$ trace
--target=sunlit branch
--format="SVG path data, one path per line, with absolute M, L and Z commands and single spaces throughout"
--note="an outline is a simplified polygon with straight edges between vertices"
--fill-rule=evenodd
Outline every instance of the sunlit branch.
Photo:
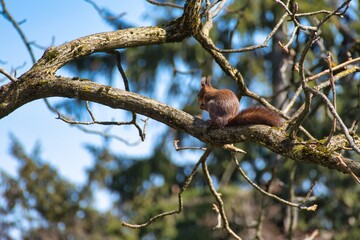
M 360 62 L 360 57 L 352 59 L 351 59 L 347 61 L 337 65 L 334 67 L 332 67 L 332 71 L 336 71 L 345 67 L 348 65 L 358 62 Z M 308 82 L 313 81 L 325 75 L 330 73 L 330 70 L 328 69 L 325 70 L 317 74 L 310 77 L 308 77 L 305 79 L 307 83 Z
M 355 72 L 360 72 L 360 67 L 355 66 L 350 68 L 349 68 L 333 76 L 333 78 L 335 82 L 340 79 L 346 76 Z M 289 103 L 283 111 L 285 114 L 292 108 L 298 97 L 299 97 L 303 90 L 302 85 L 300 85 L 292 98 Z M 332 70 L 335 71 L 343 68 L 353 63 L 358 62 L 360 61 L 360 57 L 358 58 L 352 59 L 338 65 L 334 67 L 332 67 Z M 313 76 L 306 78 L 306 82 L 313 81 L 324 75 L 329 74 L 330 70 L 328 69 L 327 69 Z M 317 86 L 319 90 L 327 87 L 331 85 L 329 81 L 325 81 Z
M 330 14 L 333 12 L 326 10 L 319 10 L 317 11 L 311 12 L 301 13 L 297 13 L 293 15 L 296 17 L 303 17 L 316 15 L 321 14 Z

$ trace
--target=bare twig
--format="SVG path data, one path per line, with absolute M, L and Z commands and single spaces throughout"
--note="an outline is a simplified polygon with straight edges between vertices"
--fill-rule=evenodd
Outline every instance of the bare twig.
M 351 177 L 359 184 L 360 184 L 360 180 L 351 170 L 346 164 L 343 159 L 341 155 L 339 154 L 337 158 L 338 158 L 339 162 L 343 165 Z
M 304 64 L 306 55 L 312 45 L 314 41 L 317 37 L 317 32 L 313 31 L 310 36 L 300 56 L 299 65 L 299 73 L 301 81 L 302 88 L 304 89 L 305 98 L 305 102 L 303 106 L 296 112 L 290 120 L 289 122 L 290 134 L 291 137 L 294 138 L 299 127 L 309 111 L 312 96 L 308 90 L 306 88 L 307 84 L 305 80 L 305 75 Z
M 246 151 L 243 150 L 234 146 L 233 144 L 227 144 L 222 147 L 226 150 L 227 150 L 237 153 L 241 153 L 246 154 Z
M 348 65 L 352 64 L 356 62 L 360 62 L 360 57 L 352 59 L 351 59 L 336 66 L 332 68 L 332 71 L 335 71 L 343 68 L 347 66 Z M 327 69 L 317 74 L 312 76 L 305 79 L 307 83 L 308 82 L 313 81 L 325 75 L 330 73 L 330 69 Z
M 303 204 L 307 201 L 310 200 L 311 196 L 311 195 L 313 192 L 315 185 L 316 187 L 317 182 L 315 180 L 310 187 L 310 188 L 307 194 L 301 203 L 302 204 Z
M 179 140 L 174 140 L 174 146 L 176 151 L 187 150 L 201 150 L 206 151 L 207 149 L 208 148 L 202 147 L 180 147 L 178 146 Z
M 27 39 L 24 33 L 20 27 L 18 22 L 14 19 L 7 9 L 4 0 L 1 0 L 0 5 L 1 3 L 2 9 L 1 13 L 4 17 L 4 18 L 8 20 L 14 27 L 20 36 L 26 47 L 33 63 L 37 62 L 36 61 L 36 59 L 32 49 L 31 46 L 30 42 Z
M 288 210 L 286 216 L 285 221 L 286 229 L 288 236 L 289 239 L 291 239 L 292 235 L 292 233 L 296 224 L 295 217 L 296 219 L 297 212 L 295 211 L 299 210 L 288 206 L 287 209 Z M 294 162 L 290 170 L 289 183 L 290 200 L 292 203 L 295 199 L 295 181 L 296 165 Z
M 274 0 L 274 1 L 282 6 L 290 17 L 291 17 L 295 25 L 301 29 L 306 31 L 309 30 L 313 31 L 317 31 L 317 28 L 312 26 L 307 26 L 300 24 L 301 23 L 297 20 L 295 15 L 296 13 L 291 12 L 289 8 L 288 9 L 288 4 L 283 3 L 281 0 Z
M 0 67 L 0 73 L 4 75 L 6 77 L 12 82 L 15 83 L 18 79 L 10 74 L 11 73 L 6 72 L 3 68 Z
M 297 13 L 293 16 L 298 17 L 303 17 L 316 15 L 321 14 L 331 14 L 331 11 L 325 10 L 318 10 L 318 11 L 303 13 Z
M 349 143 L 349 144 L 356 153 L 360 154 L 360 150 L 358 146 L 356 145 L 352 136 L 350 135 L 348 130 L 346 126 L 336 111 L 334 107 L 330 101 L 325 94 L 321 92 L 317 89 L 306 86 L 306 90 L 307 90 L 313 94 L 316 95 L 320 96 L 321 98 L 325 103 L 327 107 L 330 111 L 334 117 L 337 121 L 341 128 L 345 136 Z
M 232 157 L 235 163 L 239 170 L 240 174 L 244 177 L 246 181 L 248 181 L 250 185 L 251 185 L 257 190 L 261 193 L 284 204 L 289 206 L 298 208 L 302 210 L 313 211 L 315 211 L 317 207 L 317 205 L 315 204 L 311 206 L 307 207 L 303 206 L 303 203 L 298 204 L 296 203 L 290 202 L 279 197 L 264 190 L 255 183 L 247 176 L 245 172 L 240 165 L 234 153 L 232 153 Z
M 103 125 L 119 125 L 117 126 L 124 125 L 130 125 L 134 123 L 131 121 L 125 122 L 119 121 L 99 121 L 94 118 L 92 121 L 79 121 L 73 120 L 68 117 L 63 115 L 58 112 L 57 111 L 58 117 L 57 115 L 57 119 L 61 120 L 69 124 L 76 125 L 96 125 L 94 124 Z M 91 114 L 89 115 L 93 115 L 90 111 Z M 92 116 L 92 117 L 93 118 L 95 116 Z
M 284 45 L 280 42 L 278 43 L 283 50 L 287 53 L 289 52 L 288 46 L 289 47 L 291 45 L 295 38 L 296 34 L 298 31 L 299 27 L 297 26 L 296 25 L 292 32 L 291 36 L 287 44 Z
M 151 218 L 146 222 L 142 224 L 134 224 L 128 223 L 124 221 L 122 223 L 123 226 L 135 229 L 141 228 L 145 227 L 149 225 L 155 221 L 166 216 L 171 215 L 177 214 L 181 212 L 183 207 L 182 196 L 179 201 L 179 210 L 174 210 L 165 212 L 158 214 Z
M 183 9 L 183 7 L 179 5 L 171 3 L 164 2 L 160 2 L 153 0 L 145 0 L 148 2 L 154 5 L 159 6 L 166 7 L 170 7 L 179 9 Z
M 223 227 L 222 224 L 222 220 L 219 208 L 218 207 L 216 204 L 213 204 L 213 209 L 217 214 L 217 225 L 213 228 L 214 230 L 219 229 L 221 229 Z
M 85 101 L 86 105 L 86 108 L 93 122 L 97 121 L 96 120 L 94 115 L 91 110 L 89 105 L 89 101 Z
M 204 158 L 202 162 L 202 168 L 209 187 L 216 200 L 218 204 L 218 207 L 219 213 L 221 216 L 223 224 L 223 227 L 230 235 L 236 239 L 241 240 L 241 237 L 240 237 L 231 229 L 225 212 L 225 208 L 224 203 L 221 197 L 221 194 L 217 192 L 212 182 L 212 181 L 206 162 L 206 158 Z
M 269 41 L 280 27 L 288 15 L 286 12 L 280 19 L 278 22 L 269 34 L 261 44 L 245 47 L 237 49 L 221 49 L 212 44 L 212 47 L 213 49 L 221 53 L 239 53 L 249 51 L 251 51 L 262 48 L 267 47 L 267 44 Z
M 41 45 L 37 43 L 34 41 L 30 43 L 31 45 L 41 50 L 45 50 L 50 46 L 54 46 L 55 44 L 55 36 L 52 36 L 50 44 L 48 44 L 48 46 Z
M 209 33 L 213 26 L 213 19 L 212 15 L 210 11 L 210 1 L 208 0 L 206 0 L 206 9 L 208 9 L 204 12 L 205 20 L 205 21 L 202 28 L 202 32 L 207 36 L 209 36 Z
M 220 12 L 224 7 L 227 1 L 228 0 L 216 0 L 218 1 L 214 1 L 214 2 L 211 6 L 210 4 L 210 8 L 211 8 L 215 5 L 219 3 L 219 4 L 214 11 L 211 12 L 212 18 L 215 18 Z
M 355 72 L 359 72 L 360 68 L 356 66 L 353 67 L 348 69 L 333 76 L 333 77 L 334 83 L 343 77 L 344 77 Z M 296 91 L 293 97 L 289 103 L 283 111 L 285 114 L 291 109 L 295 102 L 302 92 L 303 88 L 301 84 L 298 89 Z M 356 58 L 345 62 L 334 67 L 333 68 L 334 71 L 344 67 L 352 63 L 360 61 L 360 58 Z M 329 69 L 326 70 L 318 74 L 306 79 L 306 82 L 312 81 L 328 73 L 329 73 Z M 330 81 L 325 81 L 317 86 L 317 89 L 320 90 L 327 87 L 331 85 Z
M 130 146 L 132 146 L 138 144 L 139 142 L 130 143 L 127 141 L 115 135 L 109 134 L 105 132 L 102 132 L 88 129 L 83 127 L 82 125 L 96 125 L 94 124 L 101 125 L 117 126 L 126 125 L 134 125 L 134 118 L 130 121 L 126 122 L 110 121 L 100 121 L 96 120 L 95 116 L 91 110 L 88 101 L 86 101 L 86 108 L 90 116 L 92 121 L 76 121 L 71 119 L 67 116 L 62 115 L 62 114 L 52 107 L 48 101 L 44 101 L 49 104 L 48 106 L 52 111 L 57 113 L 57 119 L 59 119 L 69 124 L 75 125 L 76 127 L 84 132 L 99 135 L 108 138 L 113 138 L 122 142 Z M 144 120 L 141 120 L 144 122 L 143 129 L 141 129 L 141 134 L 145 136 L 146 132 L 146 129 L 148 118 Z
M 303 89 L 302 86 L 303 85 L 300 85 L 295 93 L 293 97 L 290 101 L 289 103 L 283 111 L 285 115 L 290 109 L 291 109 L 296 101 L 296 100 L 300 95 L 301 94 Z
M 114 20 L 118 19 L 122 17 L 126 14 L 125 12 L 121 13 L 116 16 L 112 17 L 110 17 L 105 14 L 104 15 L 104 10 L 99 7 L 96 3 L 91 0 L 84 0 L 84 1 L 89 3 L 89 4 L 93 6 L 93 8 L 97 11 L 101 18 L 110 20 Z
M 0 0 L 2 1 L 0 3 L 3 9 L 1 12 L 1 13 L 14 27 L 20 36 L 21 39 L 25 45 L 30 56 L 32 63 L 35 64 L 36 60 L 35 55 L 33 51 L 31 46 L 32 44 L 33 43 L 29 42 L 23 31 L 20 27 L 20 23 L 15 20 L 7 9 L 4 0 Z M 44 100 L 46 106 L 47 106 L 49 110 L 53 112 L 57 112 L 54 107 L 53 108 L 45 97 Z
M 333 16 L 335 15 L 337 16 L 341 16 L 346 12 L 349 7 L 349 5 L 352 0 L 348 0 L 346 1 L 345 1 L 336 9 L 326 15 L 316 26 L 317 30 L 326 22 Z M 340 10 L 344 8 L 344 10 Z
M 115 55 L 116 60 L 117 64 L 117 67 L 123 79 L 125 88 L 126 91 L 130 92 L 129 82 L 124 70 L 121 64 L 121 55 L 119 51 L 113 50 L 111 50 L 107 52 L 114 55 Z M 137 123 L 136 118 L 137 120 L 137 116 L 136 113 L 132 112 L 132 118 L 131 122 L 137 129 L 140 137 L 143 142 L 145 139 L 145 134 Z
M 108 130 L 102 131 L 91 130 L 87 128 L 82 125 L 73 125 L 75 126 L 80 130 L 86 133 L 101 136 L 108 139 L 114 139 L 127 145 L 128 146 L 135 146 L 139 144 L 140 142 L 140 140 L 139 140 L 135 142 L 130 142 L 116 135 L 112 134 L 108 134 L 107 131 Z
M 262 44 L 255 45 L 241 48 L 237 49 L 221 49 L 216 46 L 211 42 L 210 43 L 211 47 L 216 51 L 222 53 L 237 53 L 256 50 L 257 49 L 267 47 L 268 42 L 273 36 L 280 27 L 288 15 L 286 12 L 280 19 L 279 21 L 269 34 L 265 39 Z M 214 3 L 210 5 L 211 4 L 207 4 L 207 11 L 205 11 L 205 15 L 208 15 L 207 20 L 205 24 L 212 24 L 212 18 L 216 16 L 223 9 L 225 4 L 227 0 L 224 0 L 220 1 L 214 1 Z M 220 2 L 219 6 L 210 14 L 210 9 L 219 2 Z M 208 27 L 205 27 L 205 34 L 208 35 L 209 29 Z
M 328 59 L 328 64 L 330 72 L 329 71 L 330 75 L 329 79 L 332 92 L 333 98 L 333 102 L 334 110 L 337 111 L 336 98 L 336 92 L 334 79 L 332 65 L 332 59 L 331 54 L 332 53 L 328 52 L 327 61 Z M 324 143 L 325 146 L 329 144 L 334 133 L 335 133 L 336 129 L 336 119 L 334 116 L 332 123 L 332 127 L 328 136 L 328 137 Z
M 124 226 L 136 229 L 139 228 L 145 227 L 149 225 L 155 221 L 166 216 L 177 214 L 181 213 L 183 209 L 183 201 L 182 196 L 183 192 L 187 189 L 191 182 L 198 169 L 198 168 L 202 162 L 206 160 L 210 153 L 211 153 L 212 149 L 210 146 L 204 153 L 194 167 L 192 171 L 188 177 L 186 179 L 183 186 L 178 194 L 178 210 L 174 210 L 165 212 L 158 214 L 151 218 L 146 222 L 142 224 L 131 224 L 123 221 L 122 224 Z

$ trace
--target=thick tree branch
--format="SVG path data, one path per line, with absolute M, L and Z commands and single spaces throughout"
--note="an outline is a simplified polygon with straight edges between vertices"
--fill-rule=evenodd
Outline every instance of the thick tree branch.
M 44 72 L 47 74 L 55 74 L 56 71 L 67 63 L 75 59 L 97 52 L 104 52 L 116 49 L 150 45 L 156 45 L 173 42 L 179 42 L 188 37 L 198 30 L 200 23 L 200 16 L 201 0 L 188 0 L 185 5 L 183 15 L 177 19 L 168 23 L 164 26 L 159 26 L 141 27 L 124 29 L 111 32 L 97 33 L 77 39 L 56 47 L 51 47 L 47 49 L 41 58 L 25 75 L 30 75 L 35 73 Z
M 124 48 L 156 44 L 161 44 L 173 41 L 180 41 L 187 37 L 186 35 L 169 34 L 166 28 L 156 27 L 146 27 L 132 28 L 110 32 L 99 33 L 87 36 L 77 39 L 56 47 L 49 47 L 45 52 L 41 58 L 25 75 L 26 76 L 33 73 L 38 73 L 39 71 L 43 71 L 47 74 L 53 74 L 60 68 L 67 63 L 75 59 L 97 52 L 105 52 L 113 49 Z
M 88 80 L 50 76 L 46 78 L 40 78 L 24 79 L 15 83 L 9 83 L 1 88 L 0 93 L 0 118 L 4 117 L 21 106 L 29 102 L 42 98 L 59 96 L 63 97 L 74 98 L 95 102 L 117 109 L 123 109 L 147 116 L 165 124 L 172 128 L 181 130 L 206 143 L 220 145 L 245 141 L 249 141 L 263 145 L 275 152 L 299 162 L 311 163 L 319 165 L 345 173 L 349 172 L 343 165 L 339 164 L 338 155 L 335 151 L 339 149 L 339 143 L 343 147 L 347 147 L 348 143 L 344 139 L 344 135 L 335 135 L 331 140 L 328 148 L 318 142 L 312 141 L 302 142 L 295 139 L 291 140 L 283 130 L 260 125 L 209 130 L 206 122 L 187 113 L 150 98 L 123 90 L 92 82 Z M 356 176 L 360 177 L 360 163 L 350 159 L 344 158 L 346 165 Z M 355 143 L 359 145 L 359 139 Z

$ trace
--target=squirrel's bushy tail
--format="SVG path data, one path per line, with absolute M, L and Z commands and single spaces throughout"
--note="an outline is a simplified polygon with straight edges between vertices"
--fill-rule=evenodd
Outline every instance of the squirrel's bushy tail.
M 259 124 L 271 126 L 279 127 L 283 124 L 284 120 L 275 112 L 269 109 L 259 106 L 253 106 L 255 107 L 251 107 L 239 112 L 234 118 L 230 120 L 227 126 L 239 126 L 255 124 Z

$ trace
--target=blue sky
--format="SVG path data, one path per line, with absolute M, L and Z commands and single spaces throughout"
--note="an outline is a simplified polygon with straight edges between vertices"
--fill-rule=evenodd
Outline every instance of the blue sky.
M 101 139 L 93 135 L 85 134 L 77 129 L 55 119 L 55 115 L 48 110 L 42 100 L 38 100 L 25 105 L 6 117 L 0 120 L 0 168 L 12 175 L 16 174 L 17 163 L 9 154 L 10 134 L 16 136 L 25 147 L 26 151 L 30 152 L 36 144 L 41 143 L 42 158 L 60 171 L 61 175 L 75 183 L 80 183 L 84 181 L 86 167 L 91 166 L 93 159 L 83 147 L 85 143 L 101 144 Z M 54 39 L 54 45 L 59 45 L 67 41 L 90 34 L 112 30 L 99 16 L 95 9 L 88 3 L 82 0 L 39 0 L 35 1 L 21 0 L 6 0 L 8 10 L 17 21 L 27 20 L 20 25 L 29 41 L 34 41 L 39 45 L 46 47 L 50 45 Z M 17 77 L 32 66 L 31 60 L 27 51 L 18 34 L 9 22 L 0 16 L 0 66 L 9 72 L 14 68 L 22 66 L 25 62 L 25 66 L 17 71 Z M 144 0 L 134 0 L 130 1 L 120 0 L 101 0 L 95 1 L 99 7 L 109 8 L 116 13 L 126 12 L 125 19 L 139 26 L 150 25 L 142 20 L 145 7 L 151 6 Z M 139 152 L 139 146 L 132 148 L 126 147 L 120 143 L 114 143 L 114 147 L 121 152 L 131 154 L 137 148 L 137 153 L 146 155 L 150 148 L 150 144 L 148 140 L 142 146 L 143 151 Z M 33 48 L 37 59 L 42 56 L 43 50 Z M 102 117 L 110 117 L 110 113 L 102 113 Z M 64 70 L 59 74 L 67 74 Z M 96 106 L 93 111 L 97 112 Z M 5 79 L 1 84 L 7 81 Z

